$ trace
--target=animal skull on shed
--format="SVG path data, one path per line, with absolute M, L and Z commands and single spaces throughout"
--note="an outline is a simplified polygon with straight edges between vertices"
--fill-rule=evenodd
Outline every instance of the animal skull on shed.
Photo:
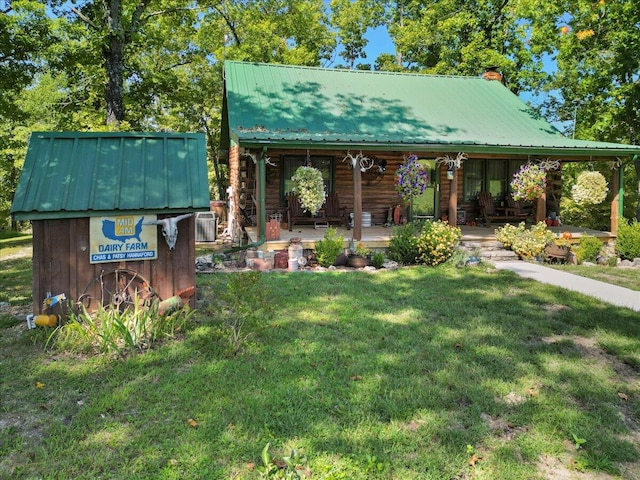
M 191 217 L 194 214 L 183 214 L 175 217 L 171 217 L 162 219 L 157 221 L 145 222 L 146 225 L 162 225 L 162 233 L 169 248 L 169 250 L 174 250 L 177 239 L 178 233 L 178 222 L 184 219 Z

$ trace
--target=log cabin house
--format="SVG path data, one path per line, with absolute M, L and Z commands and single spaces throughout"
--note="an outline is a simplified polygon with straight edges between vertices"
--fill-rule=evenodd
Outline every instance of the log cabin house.
M 479 213 L 476 197 L 480 191 L 490 191 L 496 204 L 505 202 L 513 174 L 526 162 L 546 161 L 555 164 L 557 169 L 548 173 L 547 194 L 536 203 L 536 220 L 543 220 L 549 211 L 559 211 L 562 165 L 567 162 L 610 162 L 613 172 L 608 184 L 611 192 L 611 232 L 615 235 L 619 214 L 622 210 L 622 160 L 640 153 L 640 147 L 621 144 L 570 139 L 564 136 L 507 88 L 495 72 L 476 77 L 447 76 L 334 69 L 226 61 L 225 66 L 225 87 L 222 117 L 221 148 L 229 163 L 231 214 L 240 219 L 242 209 L 255 214 L 260 242 L 264 242 L 266 220 L 272 215 L 284 212 L 293 174 L 298 166 L 307 164 L 322 170 L 327 193 L 335 193 L 346 210 L 354 214 L 353 239 L 361 240 L 363 211 L 370 215 L 373 225 L 388 222 L 390 209 L 401 203 L 395 189 L 395 170 L 408 155 L 416 154 L 430 173 L 430 186 L 412 207 L 412 216 L 447 219 L 452 224 L 473 222 Z M 364 168 L 353 168 L 352 159 L 367 158 Z
M 42 302 L 49 295 L 64 294 L 70 303 L 82 298 L 119 302 L 129 293 L 117 294 L 118 282 L 124 282 L 127 289 L 149 287 L 163 300 L 195 286 L 195 216 L 183 218 L 178 222 L 178 237 L 172 250 L 163 236 L 163 228 L 152 222 L 200 211 L 209 211 L 209 198 L 205 140 L 203 134 L 52 132 L 33 132 L 31 136 L 11 211 L 17 220 L 31 220 L 33 236 L 33 313 L 42 313 Z M 92 311 L 97 305 L 87 301 L 85 305 Z M 191 306 L 195 308 L 195 298 L 191 297 Z M 101 279 L 88 288 L 94 279 Z M 98 283 L 106 286 L 100 291 Z

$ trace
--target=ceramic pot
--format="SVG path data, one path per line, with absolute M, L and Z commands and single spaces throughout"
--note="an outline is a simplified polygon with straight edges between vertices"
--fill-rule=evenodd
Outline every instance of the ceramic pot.
M 347 260 L 347 265 L 354 268 L 362 268 L 366 266 L 367 266 L 367 259 L 364 257 L 360 255 L 354 254 L 349 254 Z

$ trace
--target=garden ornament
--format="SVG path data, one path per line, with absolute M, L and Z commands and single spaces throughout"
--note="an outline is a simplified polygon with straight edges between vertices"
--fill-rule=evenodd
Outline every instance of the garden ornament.
M 145 222 L 145 225 L 162 225 L 162 233 L 169 248 L 169 250 L 174 250 L 177 239 L 178 233 L 178 222 L 184 219 L 191 217 L 194 214 L 185 214 L 174 217 L 170 217 L 155 221 Z

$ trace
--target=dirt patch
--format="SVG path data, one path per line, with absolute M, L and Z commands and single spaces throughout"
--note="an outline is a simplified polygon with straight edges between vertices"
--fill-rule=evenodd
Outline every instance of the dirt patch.
M 517 427 L 501 418 L 492 416 L 485 413 L 481 413 L 481 418 L 493 432 L 496 435 L 502 440 L 507 441 L 511 441 L 518 434 L 526 432 L 527 429 L 523 427 Z
M 579 472 L 573 468 L 572 459 L 567 459 L 566 464 L 554 457 L 544 455 L 538 458 L 537 469 L 539 474 L 544 478 L 548 480 L 612 480 L 619 477 L 614 477 L 608 474 L 600 472 Z

